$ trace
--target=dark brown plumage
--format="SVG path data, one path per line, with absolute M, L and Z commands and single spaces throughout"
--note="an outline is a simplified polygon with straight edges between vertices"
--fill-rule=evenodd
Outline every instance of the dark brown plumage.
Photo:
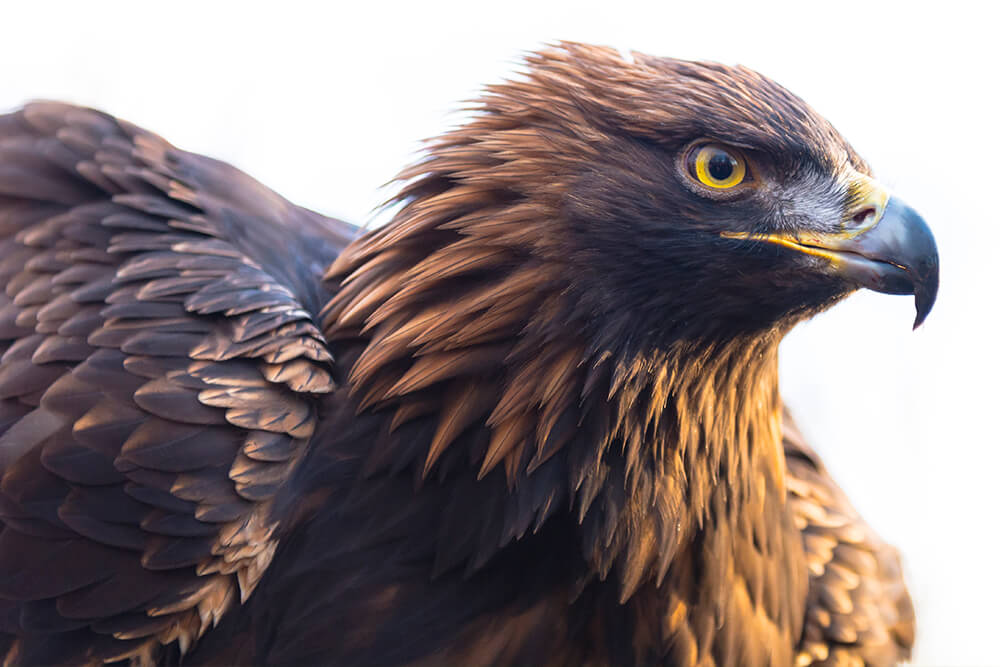
M 434 142 L 423 160 L 401 175 L 400 210 L 387 226 L 357 237 L 355 228 L 294 206 L 229 166 L 176 149 L 152 134 L 96 111 L 43 102 L 0 119 L 0 434 L 0 650 L 9 664 L 110 662 L 210 664 L 653 664 L 682 665 L 893 664 L 909 655 L 914 616 L 895 552 L 867 528 L 783 411 L 777 387 L 777 344 L 790 327 L 861 286 L 916 294 L 920 319 L 933 303 L 938 259 L 918 217 L 881 194 L 866 165 L 826 121 L 781 87 L 746 69 L 659 59 L 566 43 L 529 58 L 525 77 L 489 89 L 470 122 Z M 708 190 L 692 179 L 685 156 L 704 139 L 722 143 L 746 158 L 750 177 L 731 192 Z M 906 223 L 905 246 L 888 245 L 880 229 Z

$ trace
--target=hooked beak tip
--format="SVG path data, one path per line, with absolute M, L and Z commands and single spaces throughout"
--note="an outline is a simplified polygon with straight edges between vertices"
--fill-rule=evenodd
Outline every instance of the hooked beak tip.
M 914 281 L 914 297 L 916 313 L 913 329 L 917 329 L 925 320 L 932 309 L 936 300 L 938 288 L 938 275 L 937 258 L 935 255 L 933 266 L 928 268 L 923 277 Z

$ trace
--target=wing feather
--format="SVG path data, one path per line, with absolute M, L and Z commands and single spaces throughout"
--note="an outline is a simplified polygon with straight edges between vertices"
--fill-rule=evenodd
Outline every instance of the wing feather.
M 97 663 L 110 658 L 150 661 L 162 645 L 177 641 L 182 652 L 221 618 L 236 599 L 250 595 L 274 553 L 276 530 L 282 519 L 271 502 L 303 456 L 317 419 L 315 398 L 334 389 L 329 350 L 316 322 L 319 308 L 329 297 L 320 283 L 323 271 L 355 234 L 354 228 L 294 206 L 228 165 L 177 150 L 155 135 L 99 112 L 55 103 L 39 103 L 0 118 L 0 302 L 0 650 L 6 664 Z
M 856 512 L 841 489 L 835 483 L 818 456 L 807 444 L 787 412 L 784 417 L 784 443 L 787 465 L 788 501 L 797 527 L 802 531 L 810 579 L 805 625 L 796 663 L 799 667 L 856 664 L 889 666 L 907 660 L 913 645 L 915 625 L 912 603 L 904 583 L 898 552 L 879 537 Z

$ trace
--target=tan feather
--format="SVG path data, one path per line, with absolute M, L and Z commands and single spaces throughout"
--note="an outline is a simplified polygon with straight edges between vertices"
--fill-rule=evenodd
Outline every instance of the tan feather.
M 464 430 L 487 413 L 496 400 L 496 386 L 478 379 L 474 381 L 454 382 L 444 395 L 438 425 L 430 445 L 423 469 L 423 476 L 426 477 L 436 461 L 444 451 L 458 436 Z

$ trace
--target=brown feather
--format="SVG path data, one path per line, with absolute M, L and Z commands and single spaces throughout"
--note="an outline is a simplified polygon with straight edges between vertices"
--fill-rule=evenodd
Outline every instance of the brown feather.
M 484 416 L 495 402 L 495 388 L 479 380 L 472 381 L 453 382 L 450 388 L 446 391 L 441 403 L 441 415 L 424 464 L 423 474 L 426 478 L 429 471 L 448 445 L 452 443 L 465 429 Z

